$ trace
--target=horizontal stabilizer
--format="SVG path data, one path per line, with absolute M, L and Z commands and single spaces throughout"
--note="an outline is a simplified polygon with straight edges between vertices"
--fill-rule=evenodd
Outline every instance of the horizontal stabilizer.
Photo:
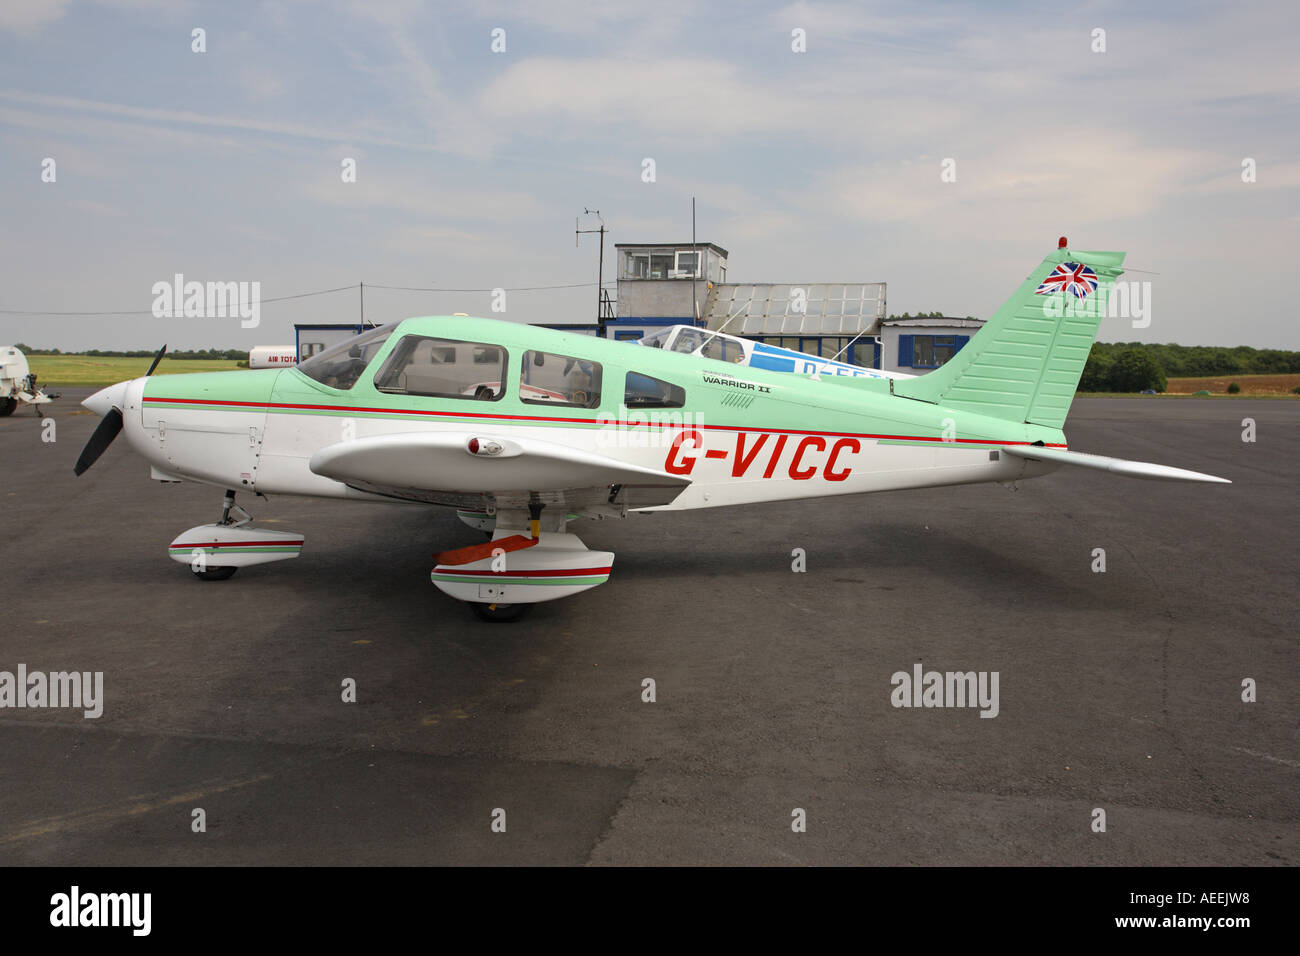
M 1145 479 L 1221 483 L 1232 483 L 1227 479 L 1189 470 L 1145 462 L 1141 462 L 1083 453 L 1068 450 L 1027 445 L 1023 446 L 1006 446 L 1001 450 L 1006 454 L 1027 459 L 1061 463 L 1099 470 L 1129 477 Z

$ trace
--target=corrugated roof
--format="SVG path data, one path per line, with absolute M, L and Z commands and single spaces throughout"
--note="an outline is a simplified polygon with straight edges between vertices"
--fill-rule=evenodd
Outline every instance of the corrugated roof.
M 716 283 L 709 295 L 704 319 L 708 328 L 739 335 L 841 335 L 874 334 L 885 311 L 886 283 Z

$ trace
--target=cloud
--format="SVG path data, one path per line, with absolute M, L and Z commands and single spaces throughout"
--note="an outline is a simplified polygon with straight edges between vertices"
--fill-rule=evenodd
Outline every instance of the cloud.
M 451 221 L 472 224 L 476 222 L 522 222 L 543 214 L 545 207 L 532 194 L 511 189 L 468 188 L 465 183 L 432 177 L 422 178 L 408 172 L 378 171 L 373 167 L 359 164 L 357 182 L 343 183 L 338 173 L 315 176 L 302 186 L 301 194 L 312 202 L 338 207 L 375 213 L 397 214 L 404 218 L 425 217 L 440 223 Z
M 59 20 L 64 16 L 71 0 L 5 0 L 0 5 L 0 30 L 7 30 L 23 36 L 30 36 L 46 25 Z

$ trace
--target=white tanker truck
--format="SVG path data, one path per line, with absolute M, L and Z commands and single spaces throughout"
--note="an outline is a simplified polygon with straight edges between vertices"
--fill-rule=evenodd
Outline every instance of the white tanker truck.
M 48 395 L 36 387 L 36 377 L 31 372 L 25 356 L 20 350 L 12 346 L 2 346 L 0 350 L 0 417 L 10 416 L 21 402 L 32 405 L 39 416 L 40 406 L 48 403 L 58 395 Z

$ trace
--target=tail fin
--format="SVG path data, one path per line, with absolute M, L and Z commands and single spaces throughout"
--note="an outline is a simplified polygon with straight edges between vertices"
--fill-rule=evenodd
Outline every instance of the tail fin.
M 1060 249 L 1045 258 L 1016 292 L 952 359 L 936 370 L 916 378 L 894 380 L 893 394 L 953 408 L 965 408 L 996 418 L 1062 428 L 1115 280 L 1122 272 L 1123 252 L 1071 252 L 1062 238 Z

